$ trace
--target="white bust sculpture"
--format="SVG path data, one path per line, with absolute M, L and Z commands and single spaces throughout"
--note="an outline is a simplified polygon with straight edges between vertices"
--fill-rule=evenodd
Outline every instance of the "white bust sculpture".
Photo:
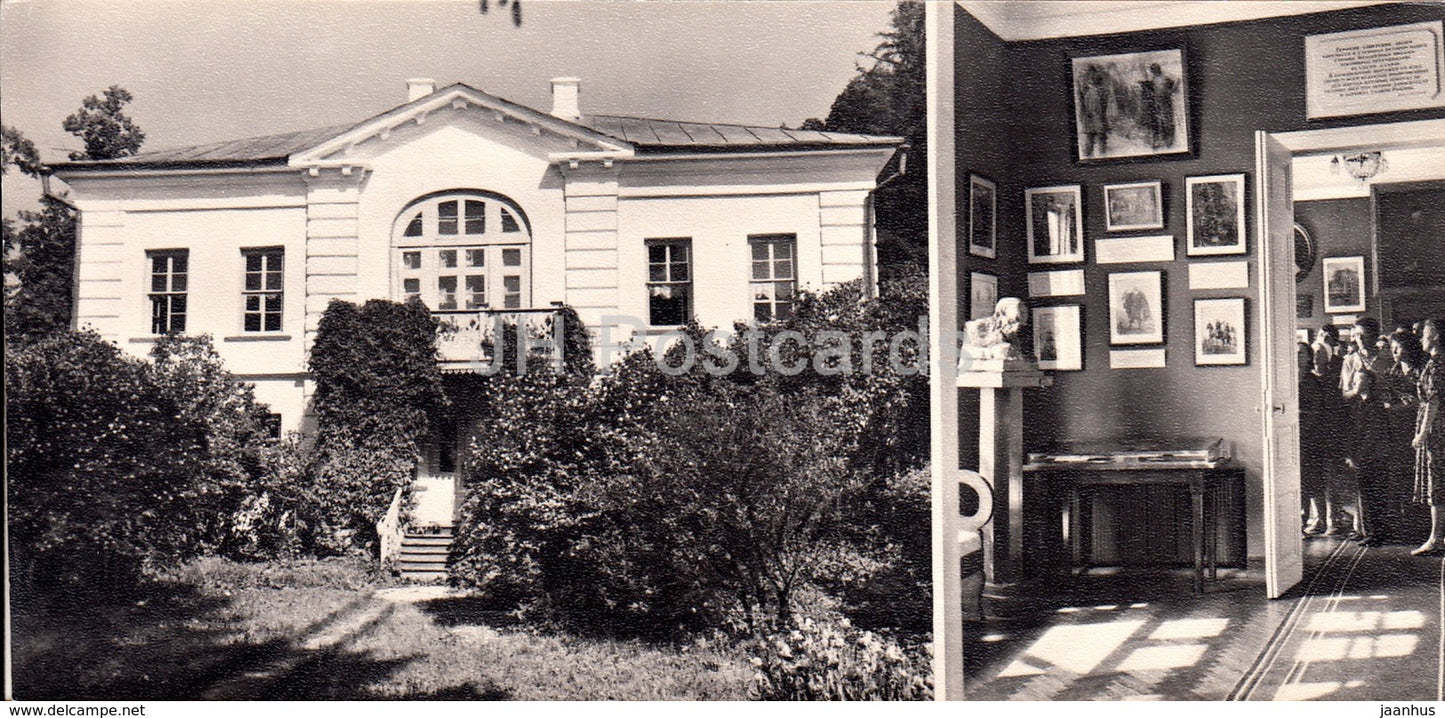
M 965 338 L 960 354 L 962 363 L 976 364 L 981 360 L 992 360 L 989 364 L 997 364 L 999 368 L 1011 368 L 1006 365 L 1021 362 L 1032 362 L 1033 358 L 1021 347 L 1020 334 L 1028 324 L 1029 310 L 1019 298 L 1007 297 L 998 301 L 992 316 L 969 321 L 965 326 Z

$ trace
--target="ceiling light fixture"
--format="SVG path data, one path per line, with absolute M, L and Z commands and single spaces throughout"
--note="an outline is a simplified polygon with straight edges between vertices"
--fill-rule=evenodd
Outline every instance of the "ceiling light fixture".
M 1367 182 L 1378 174 L 1388 169 L 1388 163 L 1380 151 L 1372 151 L 1346 155 L 1335 155 L 1331 162 L 1331 170 L 1332 174 L 1338 174 L 1342 165 L 1351 177 L 1362 183 Z

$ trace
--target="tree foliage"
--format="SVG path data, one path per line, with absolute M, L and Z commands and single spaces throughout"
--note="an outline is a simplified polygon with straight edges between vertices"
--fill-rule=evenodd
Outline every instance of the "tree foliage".
M 166 338 L 157 343 L 151 363 L 127 355 L 92 331 L 61 331 L 24 345 L 7 344 L 5 375 L 9 519 L 18 586 L 29 601 L 39 590 L 80 600 L 135 583 L 146 565 L 170 565 L 194 555 L 223 549 L 230 532 L 231 518 L 262 469 L 266 443 L 261 418 L 265 410 L 222 366 L 207 338 Z
M 835 100 L 825 121 L 810 119 L 803 128 L 904 137 L 910 146 L 905 174 L 877 190 L 875 207 L 880 265 L 887 269 L 909 264 L 927 265 L 927 175 L 923 159 L 927 157 L 926 134 L 925 3 L 908 0 L 901 0 L 892 13 L 889 29 L 880 34 L 879 46 L 865 55 L 870 64 L 861 67 Z M 896 163 L 884 170 L 885 178 L 900 170 Z
M 133 120 L 123 112 L 124 108 L 134 97 L 125 89 L 117 85 L 113 85 L 103 91 L 102 96 L 91 95 L 83 100 L 81 108 L 66 118 L 62 124 L 63 129 L 81 138 L 85 147 L 84 151 L 70 152 L 70 160 L 107 160 L 123 158 L 136 154 L 144 141 L 145 134 Z
M 3 221 L 4 274 L 14 282 L 7 284 L 4 298 L 6 338 L 16 340 L 31 339 L 68 328 L 71 324 L 76 230 L 76 212 L 67 205 L 50 197 L 41 197 L 41 211 L 20 211 L 18 225 L 7 218 Z
M 18 130 L 8 125 L 2 125 L 0 129 L 0 174 L 6 174 L 12 164 L 22 173 L 32 177 L 37 177 L 41 174 L 42 166 L 37 149 L 33 143 Z
M 315 485 L 313 497 L 320 502 L 317 530 L 335 537 L 337 542 L 369 546 L 375 539 L 374 522 L 383 514 L 395 490 L 407 484 L 420 457 L 419 444 L 427 433 L 430 414 L 444 402 L 436 352 L 436 323 L 419 300 L 405 304 L 373 299 L 360 306 L 335 299 L 320 320 L 308 364 L 316 383 L 312 407 L 317 419 L 314 452 L 309 458 L 307 474 Z

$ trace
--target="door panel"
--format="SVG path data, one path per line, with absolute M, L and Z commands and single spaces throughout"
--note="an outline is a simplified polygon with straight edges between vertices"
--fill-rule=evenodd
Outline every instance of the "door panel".
M 1301 580 L 1303 572 L 1300 504 L 1298 385 L 1295 328 L 1295 274 L 1290 167 L 1291 152 L 1266 132 L 1256 132 L 1256 220 L 1260 283 L 1261 382 L 1263 395 L 1263 464 L 1265 565 L 1267 596 L 1278 598 Z

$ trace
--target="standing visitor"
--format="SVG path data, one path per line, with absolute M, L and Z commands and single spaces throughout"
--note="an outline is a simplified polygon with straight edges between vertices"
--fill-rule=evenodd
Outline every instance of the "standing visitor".
M 1416 430 L 1411 443 L 1416 452 L 1415 501 L 1430 506 L 1431 529 L 1427 540 L 1411 553 L 1417 555 L 1432 553 L 1440 549 L 1445 538 L 1445 514 L 1441 511 L 1445 503 L 1445 467 L 1436 464 L 1445 458 L 1445 423 L 1439 419 L 1441 396 L 1445 391 L 1445 378 L 1440 377 L 1441 349 L 1439 320 L 1430 319 L 1421 324 L 1421 344 L 1427 358 L 1418 378 L 1417 387 L 1418 408 Z

